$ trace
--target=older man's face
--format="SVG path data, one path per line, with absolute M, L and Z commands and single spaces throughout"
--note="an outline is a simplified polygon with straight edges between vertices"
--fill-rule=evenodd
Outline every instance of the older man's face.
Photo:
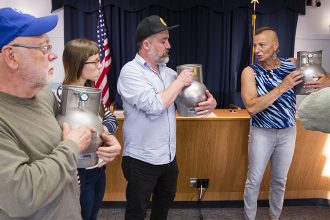
M 48 84 L 53 75 L 54 65 L 53 61 L 58 57 L 52 50 L 49 51 L 45 48 L 41 47 L 49 45 L 49 39 L 47 35 L 43 33 L 43 35 L 32 37 L 18 37 L 13 41 L 12 45 L 19 45 L 12 48 L 15 50 L 16 60 L 19 66 L 19 71 L 18 76 L 24 81 L 32 88 L 38 88 L 43 87 Z M 26 48 L 23 46 L 39 46 L 42 48 Z
M 168 30 L 166 30 L 152 36 L 148 39 L 150 43 L 150 49 L 148 52 L 149 57 L 156 63 L 168 63 L 169 61 L 169 50 L 171 47 L 169 41 L 169 34 Z

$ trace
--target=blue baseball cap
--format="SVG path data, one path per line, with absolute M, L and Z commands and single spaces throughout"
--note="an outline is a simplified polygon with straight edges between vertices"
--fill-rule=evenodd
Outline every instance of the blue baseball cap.
M 48 32 L 55 28 L 57 24 L 58 20 L 58 16 L 54 15 L 42 17 L 37 18 L 31 15 L 22 12 L 16 9 L 12 8 L 0 8 L 0 49 L 6 45 L 17 37 L 22 36 L 35 36 L 43 34 Z

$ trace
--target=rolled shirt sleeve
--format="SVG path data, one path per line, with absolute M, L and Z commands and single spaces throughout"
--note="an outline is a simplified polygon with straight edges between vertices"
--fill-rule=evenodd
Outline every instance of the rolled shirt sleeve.
M 143 70 L 135 66 L 131 62 L 123 67 L 118 82 L 118 90 L 120 95 L 126 102 L 149 115 L 150 117 L 160 115 L 164 111 L 164 107 L 160 96 L 158 93 L 164 89 L 163 85 L 159 82 L 159 79 L 154 79 L 159 77 L 150 72 L 144 73 Z M 151 75 L 151 79 L 148 78 L 148 75 Z M 156 85 L 152 82 L 157 81 Z

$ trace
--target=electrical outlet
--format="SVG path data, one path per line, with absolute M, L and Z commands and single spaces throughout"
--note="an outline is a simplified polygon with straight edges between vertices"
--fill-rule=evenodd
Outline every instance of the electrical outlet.
M 202 188 L 207 189 L 209 185 L 209 179 L 197 179 L 196 186 L 197 188 L 201 188 L 204 187 Z
M 197 178 L 191 178 L 191 176 L 189 182 L 190 188 L 196 188 L 197 184 L 196 186 L 197 180 Z

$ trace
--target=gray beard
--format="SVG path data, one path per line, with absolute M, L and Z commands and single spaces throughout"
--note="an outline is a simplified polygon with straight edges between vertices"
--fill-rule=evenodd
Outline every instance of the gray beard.
M 167 57 L 163 57 L 159 58 L 159 62 L 157 63 L 161 63 L 166 64 L 169 62 L 169 56 L 165 56 Z
M 148 52 L 148 55 L 157 63 L 167 64 L 169 61 L 169 56 L 163 57 L 161 57 L 157 56 L 153 49 L 152 50 Z

